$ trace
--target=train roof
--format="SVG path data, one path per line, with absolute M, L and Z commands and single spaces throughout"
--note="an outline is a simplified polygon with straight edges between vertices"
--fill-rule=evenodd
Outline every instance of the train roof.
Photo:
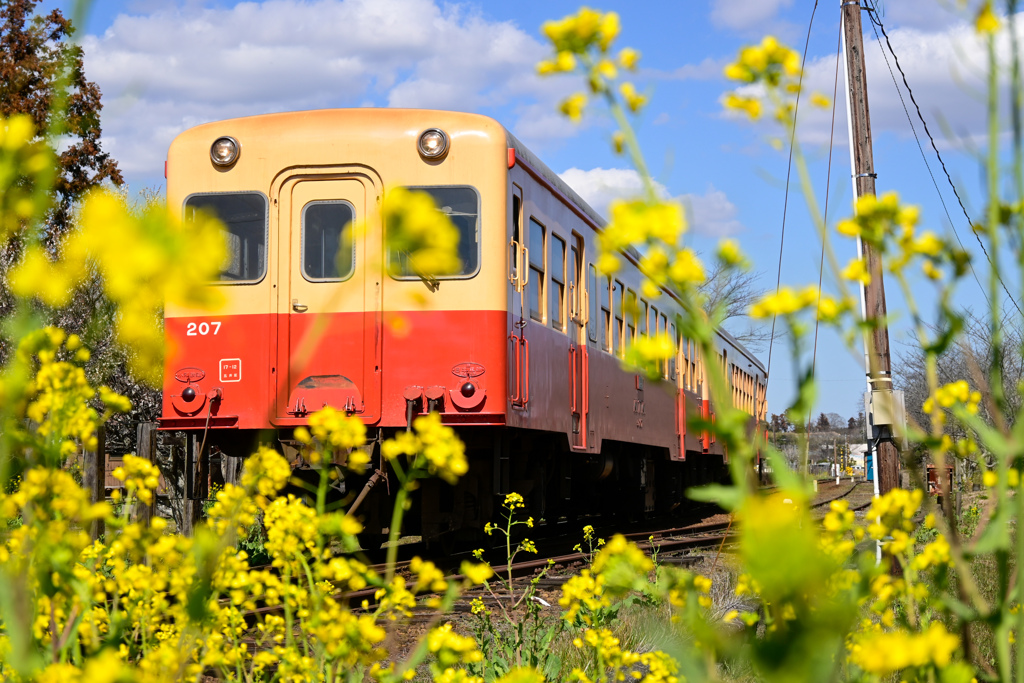
M 506 129 L 510 147 L 515 148 L 516 159 L 521 159 L 538 172 L 543 178 L 573 201 L 598 227 L 605 228 L 608 222 L 595 210 L 569 185 L 526 147 L 522 142 Z

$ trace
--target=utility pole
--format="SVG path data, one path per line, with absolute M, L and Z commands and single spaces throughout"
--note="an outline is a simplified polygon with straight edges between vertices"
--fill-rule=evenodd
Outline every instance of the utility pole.
M 894 414 L 890 356 L 881 255 L 869 245 L 858 239 L 858 253 L 865 260 L 871 281 L 860 289 L 863 319 L 876 323 L 871 331 L 865 335 L 865 352 L 868 371 L 867 382 L 872 398 L 872 415 L 875 428 L 875 446 L 878 458 L 876 476 L 880 496 L 899 486 L 899 455 L 892 437 Z M 845 73 L 847 81 L 851 155 L 855 194 L 857 198 L 870 194 L 874 196 L 877 175 L 874 171 L 862 34 L 861 7 L 859 0 L 844 0 L 841 6 L 845 48 Z

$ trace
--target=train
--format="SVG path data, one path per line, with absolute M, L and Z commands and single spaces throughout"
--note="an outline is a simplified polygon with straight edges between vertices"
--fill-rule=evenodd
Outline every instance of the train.
M 715 417 L 705 379 L 705 363 L 719 363 L 732 387 L 731 401 L 748 413 L 753 428 L 765 421 L 767 376 L 763 364 L 723 329 L 716 334 L 716 358 L 703 358 L 675 326 L 681 300 L 669 289 L 651 301 L 643 296 L 638 253 L 623 254 L 624 267 L 612 277 L 597 272 L 596 242 L 605 220 L 500 123 L 486 116 L 460 112 L 364 108 L 267 114 L 203 124 L 181 133 L 170 146 L 166 163 L 167 201 L 188 220 L 200 211 L 215 213 L 224 224 L 230 254 L 216 283 L 225 305 L 214 314 L 169 304 L 165 311 L 166 357 L 160 429 L 187 432 L 198 447 L 228 457 L 244 457 L 260 442 L 272 444 L 295 461 L 300 454 L 292 433 L 325 405 L 362 419 L 373 443 L 408 427 L 414 416 L 435 411 L 465 442 L 470 471 L 455 484 L 426 480 L 418 494 L 410 531 L 431 540 L 474 537 L 495 517 L 504 493 L 524 494 L 531 515 L 549 525 L 599 513 L 632 519 L 684 510 L 686 487 L 728 480 L 727 452 L 712 434 L 687 429 L 688 416 Z M 427 192 L 458 229 L 460 268 L 443 276 L 415 271 L 404 254 L 388 250 L 382 216 L 383 195 L 395 186 Z M 636 336 L 664 333 L 675 339 L 676 351 L 655 380 L 625 363 L 625 349 Z M 394 489 L 377 485 L 357 510 L 369 535 L 386 531 Z M 341 484 L 349 500 L 366 486 L 366 479 L 349 473 Z

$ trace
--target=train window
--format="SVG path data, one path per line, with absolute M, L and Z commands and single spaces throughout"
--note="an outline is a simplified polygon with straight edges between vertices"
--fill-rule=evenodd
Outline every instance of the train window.
M 420 186 L 407 189 L 425 192 L 431 195 L 438 209 L 447 215 L 459 232 L 458 254 L 462 266 L 457 272 L 444 275 L 417 272 L 410 262 L 409 253 L 395 249 L 389 251 L 388 260 L 388 271 L 393 278 L 401 280 L 422 278 L 439 279 L 464 279 L 472 277 L 478 272 L 480 261 L 480 203 L 479 196 L 475 188 L 468 186 Z
M 696 346 L 694 342 L 688 339 L 686 342 L 687 353 L 685 366 L 687 375 L 686 380 L 686 388 L 691 391 L 695 391 L 696 371 Z
M 565 296 L 566 246 L 565 241 L 552 233 L 550 243 L 549 265 L 551 276 L 550 290 L 549 313 L 552 327 L 559 330 L 564 330 L 565 314 Z
M 647 320 L 649 304 L 646 300 L 640 299 L 640 302 L 638 312 L 639 335 L 644 336 L 648 335 L 647 324 Z
M 594 264 L 589 264 L 588 288 L 587 288 L 589 305 L 588 328 L 589 337 L 591 341 L 597 341 L 597 327 L 598 323 L 597 308 L 599 296 L 598 293 L 596 268 Z
M 602 311 L 601 326 L 601 348 L 606 351 L 611 351 L 611 327 L 612 325 L 610 303 L 612 282 L 610 277 L 606 277 L 604 285 L 601 294 L 601 307 Z
M 306 280 L 342 280 L 350 277 L 354 270 L 354 243 L 352 238 L 353 222 L 355 218 L 354 209 L 350 203 L 343 201 L 317 201 L 307 204 L 302 210 L 302 273 Z
M 675 380 L 677 376 L 677 355 L 679 352 L 680 347 L 678 334 L 674 323 L 669 323 L 669 329 L 670 337 L 673 342 L 673 354 L 670 358 L 668 363 L 669 379 Z
M 544 266 L 545 250 L 545 227 L 532 218 L 530 219 L 529 254 L 530 282 L 534 284 L 530 292 L 530 314 L 534 319 L 543 322 L 544 318 L 545 288 L 545 270 Z
M 623 340 L 624 330 L 623 307 L 623 284 L 616 280 L 614 283 L 612 293 L 612 303 L 615 319 L 615 324 L 613 330 L 613 353 L 620 356 L 624 355 Z
M 667 320 L 667 316 L 663 313 L 660 318 L 659 332 L 663 334 L 668 334 L 669 330 Z M 668 360 L 663 360 L 661 364 L 662 373 L 665 378 L 669 378 L 668 367 Z
M 583 239 L 580 235 L 573 233 L 568 272 L 569 281 L 568 285 L 569 313 L 570 320 L 582 326 L 585 316 L 583 311 L 585 299 L 582 279 L 583 275 L 581 257 L 584 248 Z
M 517 186 L 513 186 L 514 190 L 512 206 L 512 232 L 510 244 L 508 245 L 509 251 L 508 261 L 510 270 L 509 275 L 511 281 L 515 283 L 520 276 L 520 245 L 522 244 L 521 233 L 521 222 L 522 204 L 521 191 Z
M 626 288 L 625 303 L 624 301 L 626 322 L 626 344 L 628 345 L 636 343 L 636 338 L 638 311 L 637 297 L 635 292 L 631 289 Z
M 690 389 L 689 359 L 691 354 L 689 340 L 684 338 L 680 338 L 680 343 L 679 348 L 681 365 L 679 369 L 681 384 L 682 388 L 688 390 Z
M 192 220 L 198 211 L 216 216 L 224 225 L 227 232 L 226 239 L 229 253 L 220 275 L 221 282 L 253 283 L 262 279 L 266 270 L 266 250 L 268 235 L 268 200 L 261 192 L 231 192 L 212 194 L 198 194 L 188 197 L 185 202 L 185 220 Z
M 651 337 L 657 336 L 658 332 L 658 310 L 655 306 L 651 305 L 649 311 L 649 319 L 648 332 Z

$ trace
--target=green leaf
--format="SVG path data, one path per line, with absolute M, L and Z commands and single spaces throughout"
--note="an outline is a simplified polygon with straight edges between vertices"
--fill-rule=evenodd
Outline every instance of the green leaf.
M 1006 503 L 999 503 L 996 508 L 996 512 L 989 520 L 983 532 L 974 545 L 970 550 L 975 554 L 985 554 L 1000 550 L 1009 550 L 1011 543 L 1010 523 L 1013 516 Z
M 971 666 L 964 662 L 954 662 L 939 670 L 941 683 L 969 683 L 973 680 L 975 675 Z
M 963 317 L 947 307 L 943 306 L 943 313 L 946 318 L 947 326 L 942 327 L 940 321 L 940 333 L 928 344 L 922 350 L 927 354 L 941 355 L 950 346 L 963 327 Z
M 804 483 L 801 477 L 790 468 L 781 452 L 771 447 L 765 447 L 764 452 L 766 460 L 772 469 L 772 476 L 780 489 L 795 490 L 799 490 L 804 487 Z
M 547 680 L 561 680 L 562 662 L 562 658 L 552 652 L 548 654 L 543 671 Z
M 999 459 L 1004 460 L 1012 455 L 1016 455 L 1015 449 L 1007 439 L 996 429 L 988 424 L 978 415 L 972 415 L 962 408 L 956 408 L 955 413 L 956 417 L 971 429 L 977 432 L 981 443 Z
M 959 600 L 951 594 L 947 593 L 939 598 L 939 603 L 946 609 L 951 612 L 956 616 L 965 621 L 971 621 L 976 620 L 978 616 L 974 609 Z
M 686 490 L 686 496 L 692 500 L 700 502 L 714 502 L 724 509 L 729 510 L 733 510 L 739 506 L 743 498 L 743 492 L 740 488 L 733 486 L 727 486 L 716 484 L 711 484 L 697 488 L 691 488 Z

